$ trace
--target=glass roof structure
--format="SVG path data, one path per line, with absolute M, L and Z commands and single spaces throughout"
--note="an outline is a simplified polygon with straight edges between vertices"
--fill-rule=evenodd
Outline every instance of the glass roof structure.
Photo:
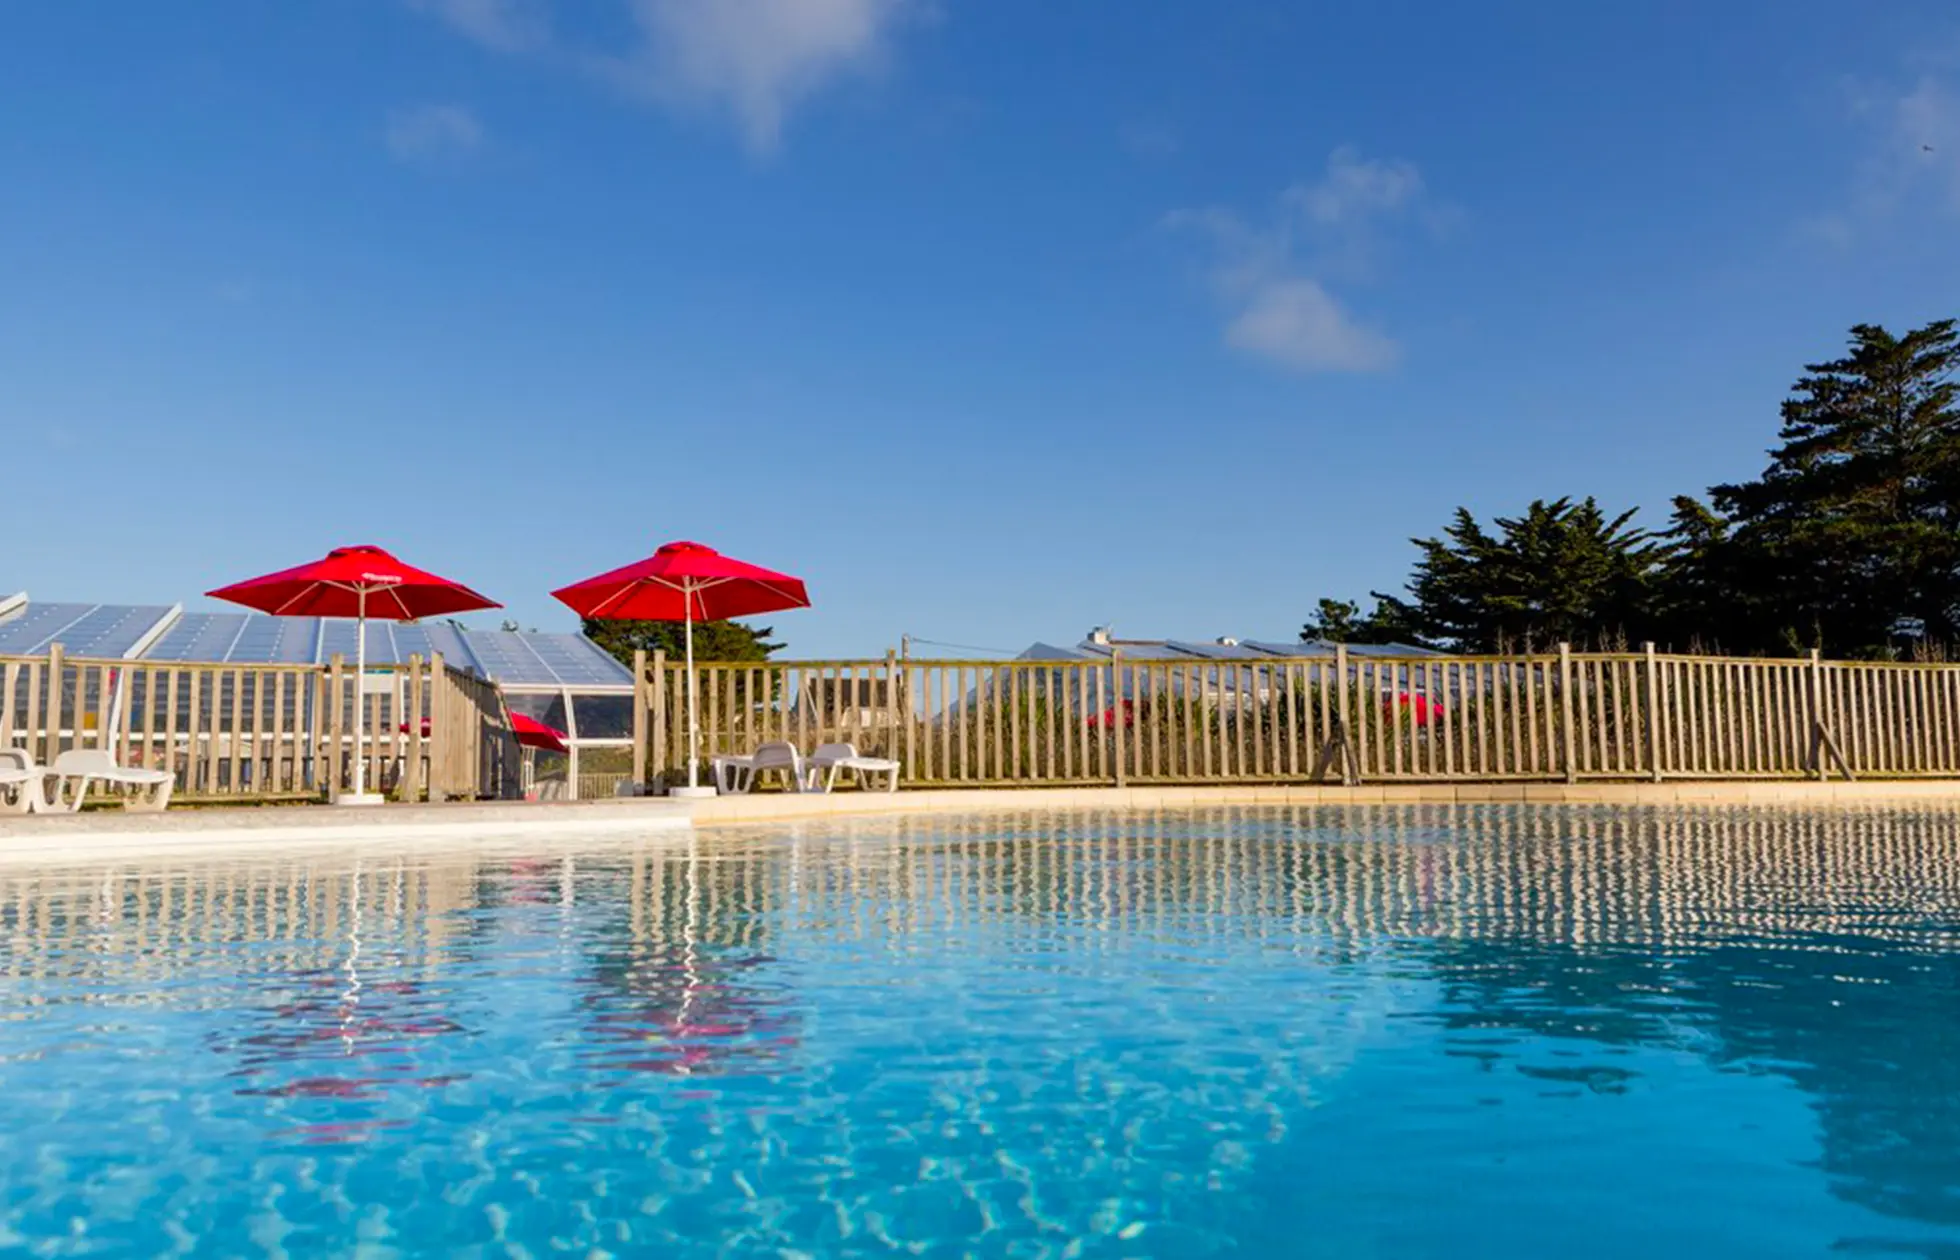
M 246 613 L 184 613 L 180 607 L 41 602 L 17 595 L 0 597 L 0 655 L 39 655 L 58 642 L 69 657 L 250 664 L 324 664 L 337 654 L 350 663 L 356 655 L 357 626 L 353 619 L 269 616 Z M 366 654 L 370 663 L 391 664 L 440 653 L 448 664 L 471 671 L 512 691 L 632 692 L 631 671 L 580 634 L 464 630 L 446 622 L 408 623 L 369 621 Z

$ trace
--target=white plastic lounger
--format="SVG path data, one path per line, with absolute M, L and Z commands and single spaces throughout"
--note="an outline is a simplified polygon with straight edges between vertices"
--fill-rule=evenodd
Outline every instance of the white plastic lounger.
M 21 814 L 35 812 L 45 807 L 44 772 L 24 749 L 0 749 L 0 814 Z
M 863 756 L 851 743 L 826 743 L 818 746 L 808 759 L 810 781 L 813 789 L 828 792 L 833 789 L 839 771 L 850 771 L 855 775 L 859 788 L 870 790 L 869 776 L 876 774 L 888 775 L 885 791 L 896 792 L 901 764 L 895 760 Z
M 813 790 L 813 778 L 802 756 L 791 743 L 771 740 L 760 745 L 748 756 L 723 755 L 712 758 L 712 766 L 717 789 L 721 794 L 748 794 L 763 773 L 778 772 L 786 776 L 792 790 L 799 792 Z
M 45 807 L 52 812 L 77 812 L 92 781 L 141 790 L 124 800 L 124 809 L 134 812 L 159 812 L 167 807 L 174 784 L 174 775 L 164 770 L 131 768 L 119 765 L 104 749 L 72 749 L 58 754 L 48 774 L 55 779 L 54 791 L 46 798 Z

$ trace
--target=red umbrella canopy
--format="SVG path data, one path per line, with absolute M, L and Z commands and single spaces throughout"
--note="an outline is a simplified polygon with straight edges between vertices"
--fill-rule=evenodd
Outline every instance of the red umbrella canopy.
M 603 619 L 671 621 L 710 621 L 810 606 L 809 598 L 802 580 L 724 556 L 706 545 L 679 540 L 665 545 L 649 558 L 552 592 L 554 596 L 584 617 Z
M 404 563 L 376 545 L 335 548 L 320 560 L 210 591 L 208 595 L 276 615 L 299 616 L 365 617 L 405 621 L 502 606 L 468 587 Z

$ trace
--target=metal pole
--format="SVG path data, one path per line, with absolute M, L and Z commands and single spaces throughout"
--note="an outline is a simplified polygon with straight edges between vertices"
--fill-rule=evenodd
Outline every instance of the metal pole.
M 357 662 L 354 693 L 354 759 L 352 785 L 352 795 L 357 801 L 363 797 L 365 785 L 365 761 L 363 743 L 366 732 L 363 702 L 365 681 L 365 612 L 367 589 L 363 585 L 358 592 L 357 641 Z
M 691 583 L 683 583 L 684 607 L 684 631 L 687 684 L 687 697 L 689 736 L 688 769 L 690 789 L 698 787 L 698 731 L 696 705 L 696 682 L 692 644 L 691 621 L 693 590 Z

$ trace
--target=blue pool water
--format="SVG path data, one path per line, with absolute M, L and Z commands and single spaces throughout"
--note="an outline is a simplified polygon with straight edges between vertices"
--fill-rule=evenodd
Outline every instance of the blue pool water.
M 1960 1256 L 1960 812 L 1684 812 L 1487 807 L 933 818 L 462 854 L 393 850 L 0 874 L 0 1254 L 63 1256 L 1569 1256 Z

